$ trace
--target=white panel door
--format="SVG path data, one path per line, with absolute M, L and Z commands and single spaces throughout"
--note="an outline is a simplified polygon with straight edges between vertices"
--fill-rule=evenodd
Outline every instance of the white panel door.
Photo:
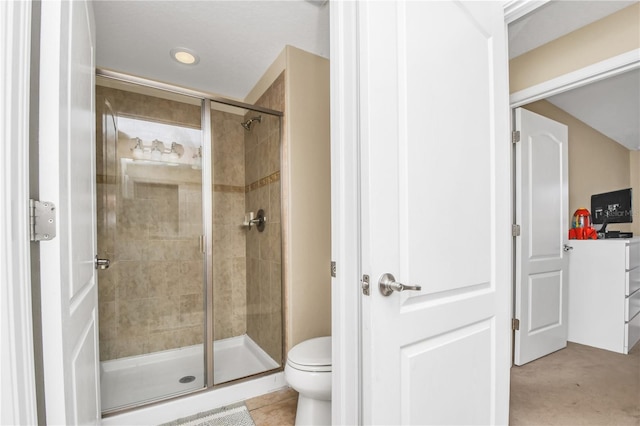
M 518 107 L 515 112 L 516 118 L 516 130 L 520 130 L 520 141 L 516 145 L 516 221 L 521 227 L 521 234 L 516 240 L 515 316 L 519 321 L 519 329 L 515 333 L 515 365 L 521 365 L 565 347 L 567 343 L 568 299 L 568 253 L 564 250 L 568 237 L 568 133 L 567 126 Z
M 506 424 L 508 420 L 510 349 L 510 269 L 509 118 L 503 12 L 501 2 L 397 2 L 359 2 L 362 223 L 362 272 L 371 276 L 370 296 L 362 296 L 363 324 L 363 424 Z M 421 286 L 421 290 L 394 291 L 386 297 L 378 289 L 379 278 L 386 273 L 392 273 L 398 283 Z
M 95 196 L 95 165 L 94 46 L 93 13 L 90 1 L 66 1 L 52 0 L 42 2 L 40 103 L 40 199 L 54 202 L 57 208 L 57 235 L 53 240 L 40 243 L 41 259 L 42 313 L 46 411 L 48 424 L 95 424 L 100 422 L 97 286 L 94 259 L 96 251 Z

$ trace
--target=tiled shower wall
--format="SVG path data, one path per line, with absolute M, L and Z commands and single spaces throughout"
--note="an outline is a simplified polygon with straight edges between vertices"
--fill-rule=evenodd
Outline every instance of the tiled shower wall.
M 246 231 L 242 226 L 245 209 L 245 197 L 244 130 L 240 124 L 245 118 L 241 115 L 216 110 L 212 110 L 213 158 L 213 271 L 214 341 L 245 334 L 247 329 L 246 316 L 246 255 L 245 251 Z
M 99 272 L 100 344 L 102 361 L 202 343 L 204 334 L 203 291 L 203 265 L 197 237 L 202 233 L 200 170 L 177 172 L 165 167 L 145 183 L 135 184 L 131 198 L 123 198 L 117 158 L 103 159 L 102 103 L 108 99 L 116 115 L 120 114 L 191 127 L 200 127 L 200 107 L 124 91 L 98 86 L 96 90 L 97 105 L 98 221 L 98 247 L 100 255 L 112 259 L 112 268 Z M 282 362 L 282 307 L 280 193 L 280 118 L 262 114 L 262 122 L 254 125 L 251 132 L 246 132 L 239 123 L 260 113 L 248 112 L 246 117 L 213 109 L 212 114 L 213 148 L 213 229 L 214 341 L 248 333 L 275 361 Z M 280 111 L 284 111 L 284 72 L 255 104 Z M 263 233 L 241 227 L 245 212 L 256 212 L 261 208 L 265 210 L 267 225 Z M 130 156 L 134 135 L 119 134 L 119 158 Z
M 258 232 L 255 227 L 247 232 L 246 257 L 247 266 L 246 271 L 247 286 L 246 290 L 247 306 L 247 334 L 277 362 L 282 363 L 283 332 L 282 293 L 281 241 L 281 193 L 280 170 L 281 133 L 279 117 L 262 114 L 262 123 L 254 123 L 251 132 L 245 132 L 245 153 L 246 211 L 256 213 L 260 209 L 264 209 L 267 220 L 264 232 Z M 284 112 L 284 71 L 256 103 L 256 105 Z M 250 111 L 245 116 L 245 120 L 260 114 Z
M 100 357 L 102 361 L 202 343 L 204 334 L 203 293 L 203 261 L 199 246 L 199 236 L 202 232 L 201 171 L 183 167 L 147 166 L 143 169 L 132 164 L 128 164 L 127 175 L 135 183 L 124 186 L 122 158 L 130 158 L 134 135 L 119 134 L 117 148 L 111 136 L 103 146 L 103 124 L 104 100 L 108 100 L 116 115 L 123 115 L 196 128 L 200 127 L 200 107 L 129 92 L 98 86 L 96 90 L 97 119 L 98 249 L 100 256 L 110 258 L 112 262 L 110 268 L 99 273 Z

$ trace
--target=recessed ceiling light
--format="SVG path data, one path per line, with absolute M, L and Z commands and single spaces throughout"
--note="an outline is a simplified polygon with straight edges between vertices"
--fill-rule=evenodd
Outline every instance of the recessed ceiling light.
M 190 65 L 194 65 L 198 63 L 200 59 L 196 52 L 190 49 L 184 48 L 175 48 L 170 51 L 171 57 L 176 61 L 180 63 Z

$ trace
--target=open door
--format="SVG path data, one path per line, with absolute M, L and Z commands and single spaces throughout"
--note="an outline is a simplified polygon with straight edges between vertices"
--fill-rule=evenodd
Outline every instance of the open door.
M 520 235 L 516 237 L 515 249 L 516 253 L 515 315 L 520 324 L 515 332 L 515 365 L 522 365 L 567 346 L 568 270 L 568 184 L 568 133 L 567 126 L 518 107 L 515 111 L 516 130 L 521 133 L 515 147 L 516 187 L 516 223 L 520 225 Z
M 360 85 L 362 272 L 369 275 L 370 289 L 362 298 L 363 424 L 504 424 L 508 423 L 510 348 L 510 229 L 509 162 L 510 152 L 505 32 L 502 2 L 358 2 Z
M 95 78 L 93 12 L 89 1 L 50 0 L 42 2 L 39 156 L 40 177 L 39 188 L 41 200 L 51 201 L 56 207 L 57 237 L 40 243 L 41 270 L 43 350 L 45 383 L 46 424 L 95 424 L 100 422 L 97 286 L 94 259 L 96 253 L 95 174 L 95 127 L 94 84 Z

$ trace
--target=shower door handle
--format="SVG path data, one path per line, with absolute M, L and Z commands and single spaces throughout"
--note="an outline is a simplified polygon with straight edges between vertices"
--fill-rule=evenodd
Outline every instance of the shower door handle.
M 104 270 L 109 268 L 110 264 L 110 260 L 108 259 L 100 259 L 96 254 L 95 259 L 95 269 L 97 269 Z
M 421 291 L 421 286 L 417 285 L 415 286 L 411 286 L 396 282 L 394 276 L 389 273 L 384 273 L 379 280 L 379 290 L 384 296 L 388 296 L 395 291 L 401 292 L 405 290 L 410 290 Z

